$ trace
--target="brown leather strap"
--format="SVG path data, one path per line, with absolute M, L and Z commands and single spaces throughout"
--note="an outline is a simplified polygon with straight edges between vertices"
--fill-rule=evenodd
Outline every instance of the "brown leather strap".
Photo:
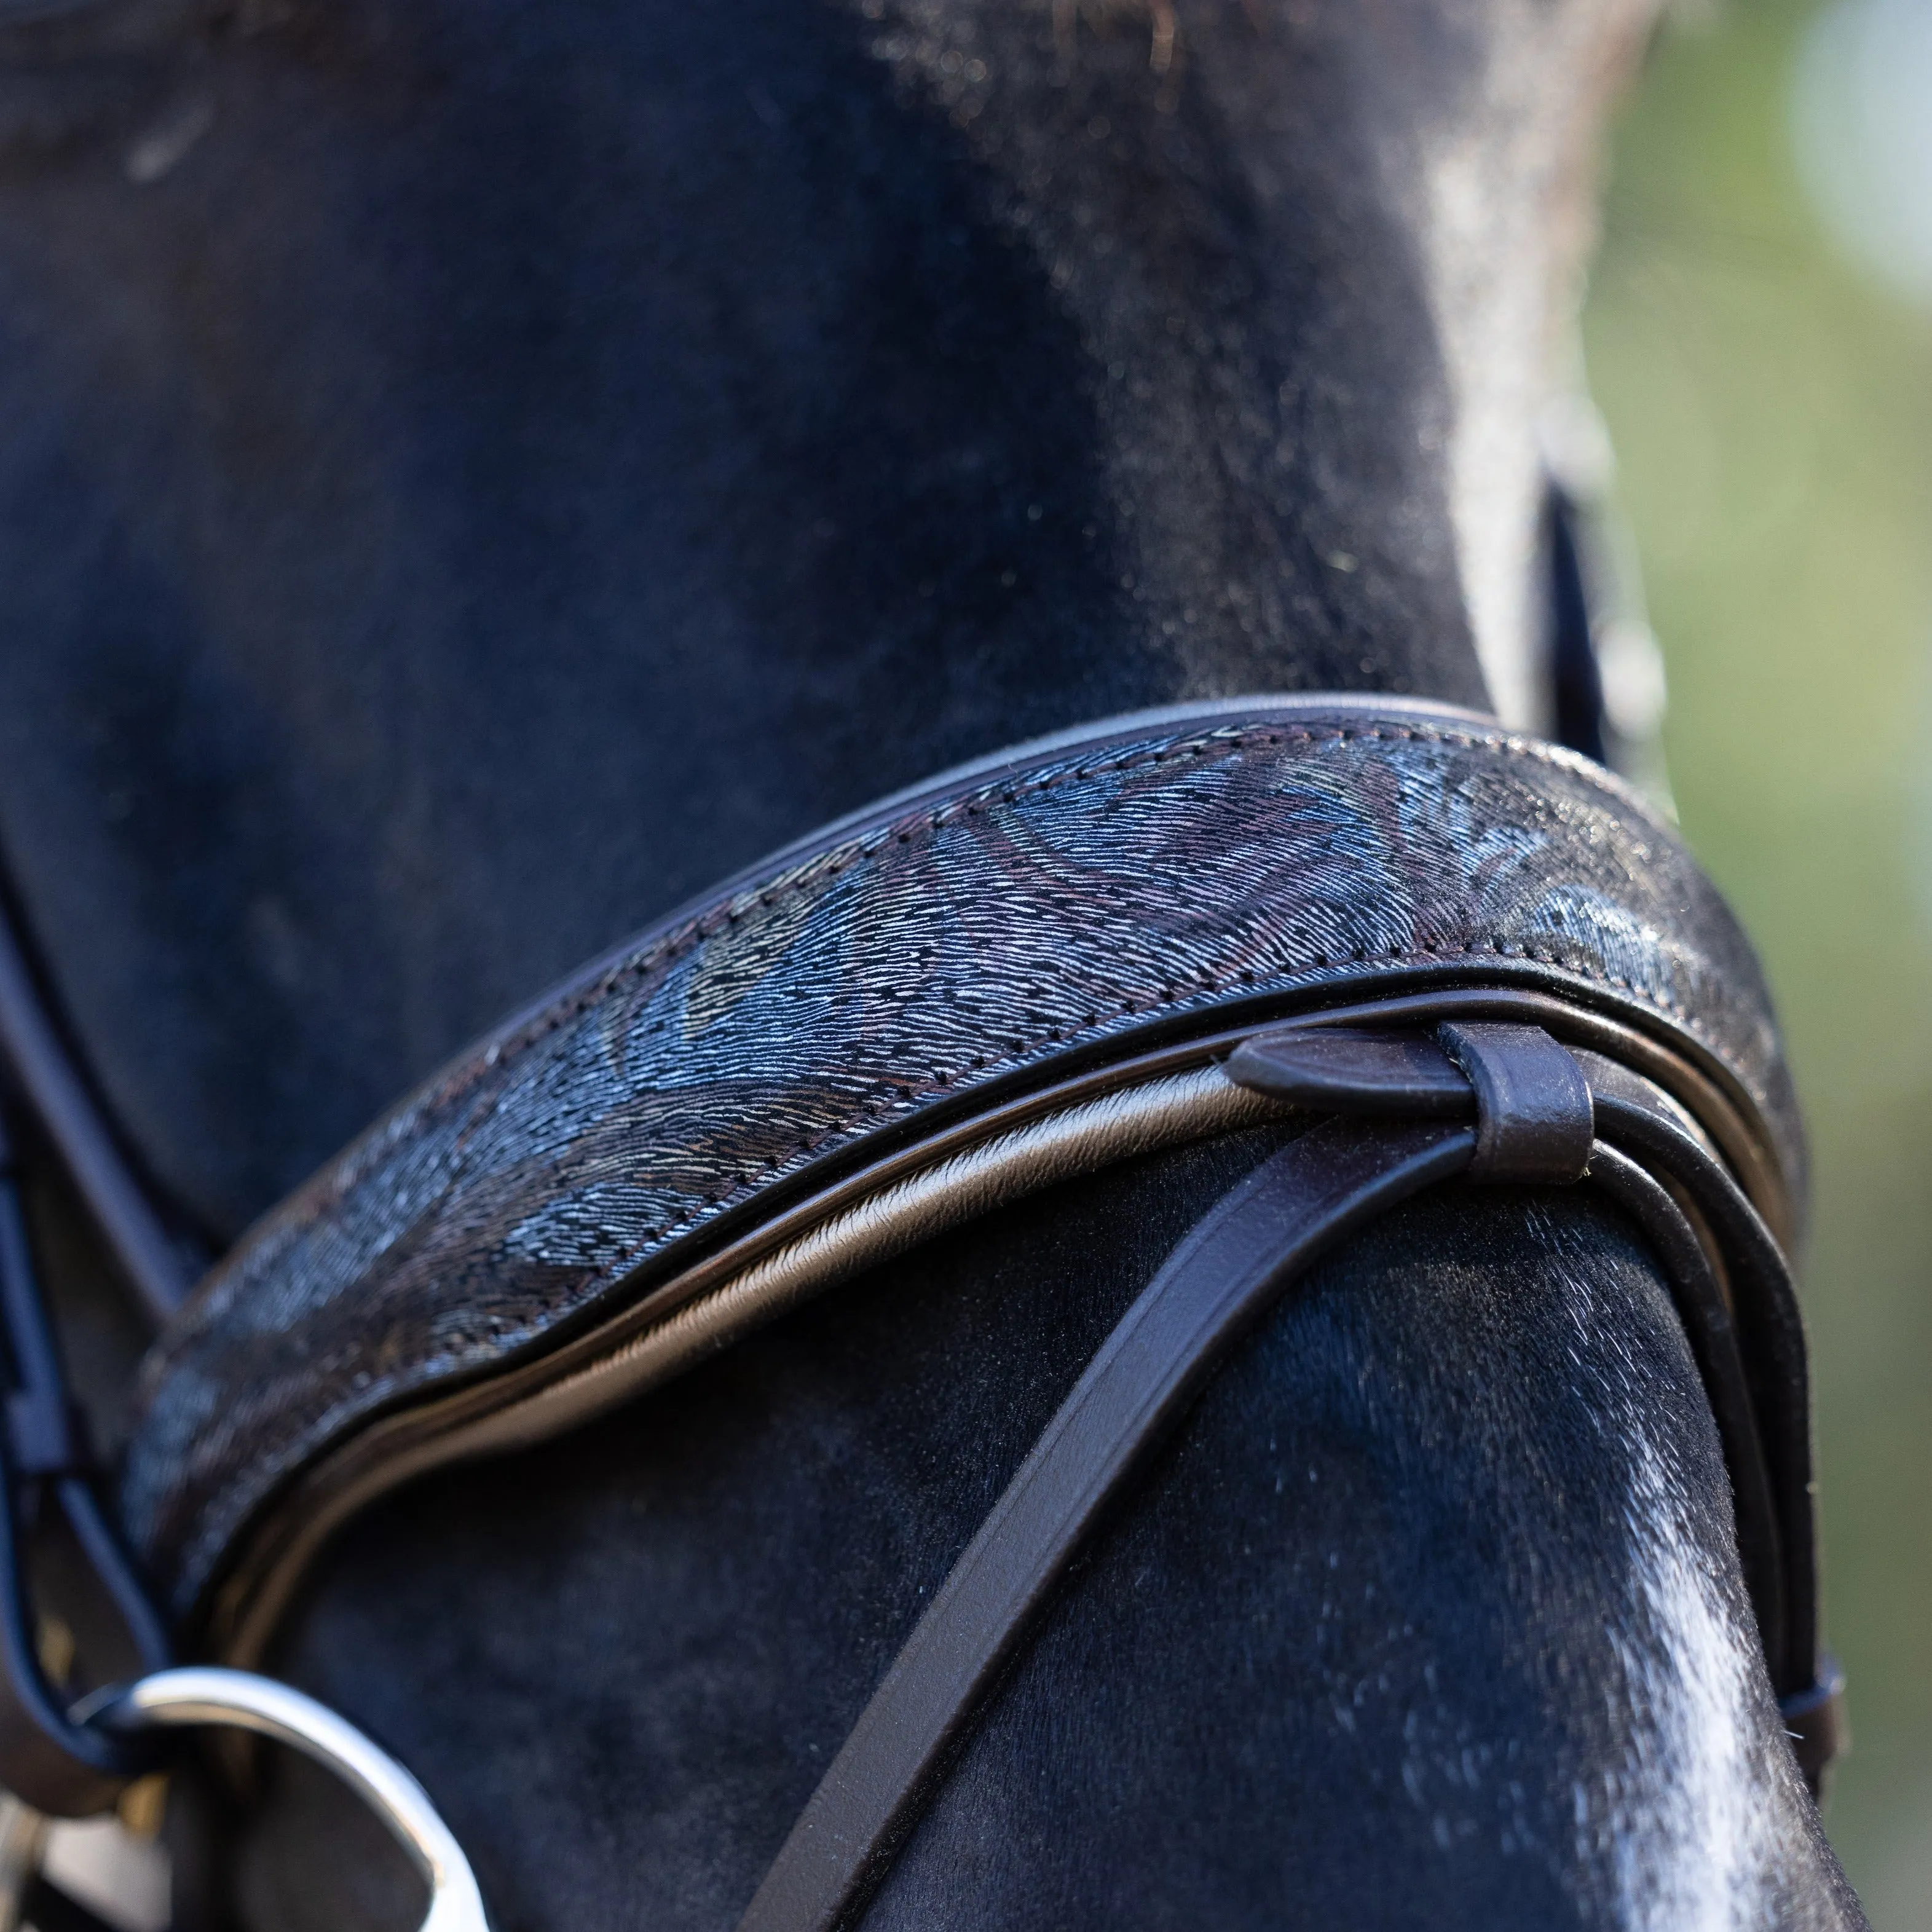
M 1594 1126 L 1591 1092 L 1581 1070 L 1571 1054 L 1540 1027 L 1452 1022 L 1436 1030 L 1439 1045 L 1468 1078 L 1475 1094 L 1478 1127 L 1476 1152 L 1468 1171 L 1471 1180 L 1566 1184 L 1580 1179 L 1589 1162 Z
M 1197 1225 L 1113 1331 L 944 1584 L 816 1790 L 740 1922 L 740 1932 L 831 1932 L 873 1884 L 947 1752 L 1110 1498 L 1169 1430 L 1232 1342 L 1257 1320 L 1297 1273 L 1346 1233 L 1420 1189 L 1468 1166 L 1476 1142 L 1472 1128 L 1456 1125 L 1338 1123 L 1318 1126 L 1274 1156 Z
M 1756 1212 L 1724 1167 L 1645 1084 L 1596 1054 L 1582 1055 L 1592 1084 L 1599 1130 L 1661 1180 L 1681 1189 L 1702 1216 L 1724 1262 L 1725 1282 L 1735 1307 L 1735 1333 L 1775 1501 L 1784 1581 L 1783 1649 L 1767 1648 L 1774 1687 L 1787 1701 L 1808 1699 L 1829 1670 L 1819 1654 L 1817 1569 L 1806 1343 L 1795 1292 L 1782 1251 Z
M 1758 1617 L 1772 1678 L 1794 1726 L 1802 1722 L 1804 1763 L 1815 1784 L 1843 1720 L 1819 1702 L 1836 1668 L 1820 1655 L 1805 1346 L 1788 1268 L 1777 1242 L 1718 1154 L 1684 1108 L 1629 1067 L 1588 1049 L 1572 1053 L 1536 1027 L 1448 1022 L 1430 1035 L 1349 1030 L 1324 1036 L 1293 1028 L 1251 1037 L 1231 1056 L 1227 1070 L 1241 1084 L 1328 1112 L 1479 1120 L 1479 1143 L 1515 1142 L 1512 1178 L 1531 1178 L 1546 1156 L 1552 1163 L 1541 1179 L 1570 1179 L 1586 1109 L 1597 1138 L 1588 1173 L 1645 1232 L 1664 1267 L 1720 1429 L 1733 1489 L 1741 1558 Z M 1486 1176 L 1479 1156 L 1469 1178 Z
M 1786 1570 L 1772 1486 L 1766 1468 L 1762 1436 L 1737 1342 L 1734 1322 L 1710 1258 L 1682 1209 L 1656 1178 L 1616 1148 L 1600 1142 L 1591 1161 L 1590 1178 L 1638 1225 L 1662 1264 L 1724 1445 L 1732 1491 L 1740 1561 L 1776 1689 L 1789 1688 Z M 1813 1667 L 1808 1660 L 1797 1682 L 1809 1684 Z
M 1250 1039 L 1229 1059 L 1227 1072 L 1242 1085 L 1358 1118 L 1325 1122 L 1269 1159 L 1190 1232 L 1108 1339 L 943 1586 L 820 1782 L 741 1920 L 738 1932 L 836 1932 L 874 1887 L 954 1745 L 1109 1499 L 1172 1428 L 1231 1346 L 1323 1250 L 1423 1187 L 1460 1172 L 1483 1181 L 1566 1184 L 1590 1176 L 1638 1221 L 1664 1262 L 1713 1406 L 1732 1477 L 1742 1553 L 1786 1720 L 1814 1790 L 1842 1735 L 1841 1684 L 1829 1665 L 1815 1670 L 1809 1515 L 1778 1522 L 1760 1410 L 1779 1435 L 1778 1406 L 1750 1388 L 1725 1287 L 1775 1301 L 1783 1257 L 1718 1160 L 1645 1083 L 1589 1054 L 1590 1072 L 1540 1028 L 1456 1023 L 1437 1034 L 1287 1032 Z M 1598 1128 L 1635 1144 L 1723 1235 L 1726 1278 L 1682 1205 L 1640 1162 L 1594 1137 Z M 1798 1548 L 1786 1549 L 1780 1528 L 1802 1530 Z

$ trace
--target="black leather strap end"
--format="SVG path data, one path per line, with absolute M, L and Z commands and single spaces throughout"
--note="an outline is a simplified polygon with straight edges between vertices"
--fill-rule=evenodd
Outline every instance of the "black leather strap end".
M 1354 1116 L 1400 1116 L 1406 1118 L 1466 1120 L 1473 1117 L 1474 1097 L 1468 1078 L 1426 1033 L 1300 1027 L 1252 1037 L 1238 1047 L 1224 1064 L 1228 1076 L 1240 1086 L 1322 1112 Z
M 1476 1154 L 1468 1172 L 1472 1181 L 1566 1185 L 1582 1179 L 1589 1162 L 1594 1131 L 1592 1094 L 1582 1070 L 1569 1052 L 1540 1027 L 1451 1022 L 1437 1028 L 1437 1040 L 1475 1088 L 1478 1121 Z

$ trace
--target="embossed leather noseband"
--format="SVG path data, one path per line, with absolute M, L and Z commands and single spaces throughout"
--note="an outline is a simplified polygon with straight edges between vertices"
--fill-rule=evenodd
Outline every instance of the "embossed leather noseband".
M 832 1928 L 860 1907 L 1070 1560 L 1231 1347 L 1315 1258 L 1371 1216 L 1443 1182 L 1600 1187 L 1635 1222 L 1666 1274 L 1724 1445 L 1743 1566 L 1774 1688 L 1814 1788 L 1838 1737 L 1836 1677 L 1819 1659 L 1805 1346 L 1784 1250 L 1795 1231 L 1803 1147 L 1756 963 L 1724 905 L 1664 824 L 1600 769 L 1468 714 L 1406 700 L 1258 698 L 1115 722 L 948 776 L 821 834 L 719 890 L 512 1022 L 411 1097 L 247 1240 L 170 1324 L 151 1361 L 122 1497 L 128 1530 L 195 1650 L 232 1666 L 258 1660 L 322 1541 L 370 1500 L 426 1469 L 541 1441 L 640 1394 L 803 1298 L 1003 1202 L 1126 1157 L 1271 1120 L 1303 1127 L 1185 1239 L 1107 1340 L 937 1596 L 823 1780 L 745 1915 L 746 1932 Z M 44 1746 L 80 1757 L 94 1784 L 138 1767 L 106 1732 L 58 1709 L 14 1615 L 0 1631 Z M 0 1452 L 15 1478 L 52 1478 L 22 1421 Z M 32 1415 L 64 1394 L 35 1383 Z

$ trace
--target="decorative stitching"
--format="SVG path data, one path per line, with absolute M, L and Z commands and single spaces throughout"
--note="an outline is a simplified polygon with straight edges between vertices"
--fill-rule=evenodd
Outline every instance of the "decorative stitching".
M 1547 965 L 1621 990 L 1711 1046 L 1689 1016 L 1621 976 L 1492 936 L 1464 943 L 1466 954 L 1486 946 L 1502 958 L 1518 958 Z M 914 1090 L 894 1086 L 887 1097 L 857 1111 L 813 1142 L 800 1141 L 800 1150 L 814 1156 L 830 1147 L 848 1145 L 895 1112 L 913 1110 L 948 1084 L 944 1071 L 924 1068 L 920 1077 L 930 1084 Z M 716 1211 L 731 1205 L 768 1184 L 770 1176 L 747 1170 L 736 1174 L 726 1190 L 704 1201 L 698 1209 L 622 1255 L 620 1273 L 640 1264 L 652 1248 L 667 1246 L 696 1229 Z M 1008 1054 L 991 1065 L 994 1075 L 1017 1069 L 1047 1046 L 1105 1037 L 1107 1023 L 1089 1018 L 1078 1033 L 1054 1028 L 1029 1040 L 1012 1042 Z M 1208 981 L 1193 992 L 1180 992 L 1138 1006 L 1130 999 L 1111 1018 L 1144 1017 L 1174 1010 L 1233 988 L 1234 978 L 1223 977 Z M 1435 947 L 1424 946 L 1412 951 L 1391 949 L 1386 959 L 1390 965 L 1414 964 L 1440 956 Z M 1280 991 L 1310 983 L 1305 974 L 1273 982 Z M 1234 976 L 1250 986 L 1256 983 L 1253 970 L 1244 968 Z M 1356 963 L 1368 963 L 1366 951 L 1358 948 L 1351 957 Z M 986 1069 L 983 1058 L 974 1059 L 974 1071 Z
M 279 1461 L 284 1468 L 304 1466 L 347 1422 L 392 1399 L 434 1383 L 434 1357 L 413 1364 L 412 1374 L 395 1373 L 358 1383 L 349 1396 L 332 1405 L 295 1438 Z M 593 1280 L 601 1273 L 602 1290 L 614 1288 L 655 1250 L 665 1250 L 722 1211 L 769 1185 L 775 1174 L 742 1173 L 726 1191 L 710 1193 L 682 1220 L 645 1234 L 640 1244 L 621 1253 L 615 1263 L 585 1272 Z M 260 1496 L 245 1484 L 228 1486 L 229 1507 L 203 1516 L 202 1533 L 188 1544 L 176 1568 L 184 1577 L 201 1575 L 209 1551 L 224 1549 L 236 1525 L 250 1513 Z M 894 1100 L 878 1102 L 814 1139 L 801 1139 L 799 1150 L 809 1158 L 835 1146 L 848 1147 L 896 1108 L 916 1107 L 917 1099 L 902 1089 Z M 1486 944 L 1504 957 L 1528 957 L 1630 992 L 1638 1000 L 1694 1031 L 1684 1016 L 1618 977 L 1520 948 L 1512 952 L 1504 940 L 1494 936 L 1465 943 L 1466 953 Z M 1118 1018 L 1160 1012 L 1204 995 L 1190 994 L 1137 1007 L 1130 1000 L 1120 1008 Z M 518 1322 L 509 1346 L 520 1348 L 542 1335 L 545 1310 Z M 1036 1040 L 994 1064 L 996 1072 L 1017 1066 L 1046 1043 Z M 491 1340 L 502 1346 L 507 1331 L 502 1316 L 492 1310 L 485 1318 Z M 1414 964 L 1425 956 L 1420 951 L 1390 954 L 1393 964 Z M 1227 988 L 1223 979 L 1203 990 L 1208 995 Z M 580 1315 L 592 1300 L 577 1300 L 574 1311 Z M 1285 991 L 1296 983 L 1293 977 L 1276 983 Z M 1102 1036 L 1105 1027 L 1097 1026 L 1093 1036 Z
M 1389 722 L 1360 726 L 1236 722 L 1178 737 L 1138 740 L 1098 759 L 1036 766 L 922 806 L 768 870 L 727 897 L 709 902 L 470 1055 L 403 1104 L 331 1171 L 326 1186 L 291 1206 L 281 1230 L 297 1240 L 378 1172 L 383 1160 L 429 1115 L 461 1106 L 493 1070 L 508 1076 L 551 1037 L 639 982 L 694 956 L 755 908 L 770 908 L 950 824 L 1112 774 L 1172 769 L 1177 778 L 1209 759 L 1240 761 L 1290 745 L 1316 758 L 1363 744 L 1417 745 L 1494 754 L 1496 770 L 1516 760 L 1562 771 L 1649 824 L 1653 817 L 1628 789 L 1575 754 L 1505 733 Z M 1106 1039 L 1127 1022 L 1212 1005 L 1237 988 L 1292 993 L 1348 977 L 1350 964 L 1370 968 L 1372 976 L 1456 957 L 1532 961 L 1618 992 L 1723 1055 L 1703 1028 L 1669 997 L 1555 947 L 1523 944 L 1496 934 L 1332 952 L 1260 975 L 1252 966 L 1202 967 L 1196 979 L 1047 1027 L 1036 1011 L 1021 1037 L 979 1038 L 980 1050 L 941 1066 L 877 1075 L 851 1097 L 849 1112 L 762 1157 L 746 1153 L 730 1178 L 714 1175 L 702 1200 L 619 1246 L 598 1242 L 562 1300 L 576 1312 L 603 1300 L 626 1277 L 718 1216 L 831 1150 L 849 1149 L 886 1120 L 906 1118 L 938 1096 L 1036 1062 L 1049 1048 Z M 560 1304 L 548 1292 L 510 1327 L 500 1310 L 446 1310 L 436 1325 L 436 1346 L 403 1372 L 362 1377 L 276 1455 L 278 1468 L 300 1462 L 371 1406 L 435 1382 L 440 1367 L 470 1364 L 484 1337 L 517 1348 L 538 1338 Z M 193 1572 L 209 1548 L 220 1548 L 246 1484 L 224 1482 L 190 1515 L 202 1522 L 175 1567 Z M 417 1226 L 431 1226 L 464 1186 L 446 1176 L 418 1204 Z M 949 986 L 928 989 L 969 1017 L 984 1009 Z M 653 1034 L 666 1023 L 650 1016 L 656 988 L 640 1002 L 635 1020 Z M 1398 770 L 1397 796 L 1413 795 Z
M 823 877 L 834 877 L 893 843 L 898 827 L 913 821 L 902 818 L 804 860 L 759 886 L 747 886 L 721 908 L 705 908 L 536 1018 L 512 1039 L 493 1040 L 491 1053 L 460 1062 L 433 1092 L 437 1099 L 452 1098 L 472 1082 L 479 1066 L 500 1072 L 629 981 L 704 949 L 723 923 L 735 924 L 740 910 L 754 902 L 770 908 Z M 1634 800 L 1610 775 L 1590 770 L 1578 754 L 1511 734 L 1481 734 L 1425 726 L 1349 728 L 1321 732 L 1304 727 L 1226 727 L 1156 746 L 1143 746 L 1095 764 L 1042 771 L 1036 777 L 1000 782 L 997 797 L 1006 805 L 1094 776 L 1144 769 L 1222 749 L 1238 757 L 1258 748 L 1298 742 L 1320 751 L 1362 742 L 1428 743 L 1454 748 L 1490 750 L 1579 774 Z M 995 796 L 996 787 L 989 783 L 923 814 L 931 831 L 976 812 Z

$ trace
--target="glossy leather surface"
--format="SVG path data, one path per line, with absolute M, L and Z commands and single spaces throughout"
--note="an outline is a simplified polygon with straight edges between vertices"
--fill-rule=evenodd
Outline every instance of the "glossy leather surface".
M 179 1612 L 192 1606 L 262 1499 L 322 1449 L 385 1408 L 530 1355 L 634 1291 L 640 1272 L 700 1249 L 791 1184 L 1085 1052 L 1111 1052 L 1129 1039 L 1342 994 L 1468 979 L 1552 986 L 1696 1045 L 1754 1104 L 1795 1175 L 1802 1148 L 1761 977 L 1730 912 L 1670 831 L 1609 776 L 1576 757 L 1428 706 L 1408 717 L 1339 698 L 1330 709 L 1256 702 L 1224 718 L 1133 731 L 964 780 L 786 855 L 662 926 L 490 1037 L 412 1096 L 254 1232 L 184 1311 L 153 1360 L 123 1496 L 127 1521 Z

